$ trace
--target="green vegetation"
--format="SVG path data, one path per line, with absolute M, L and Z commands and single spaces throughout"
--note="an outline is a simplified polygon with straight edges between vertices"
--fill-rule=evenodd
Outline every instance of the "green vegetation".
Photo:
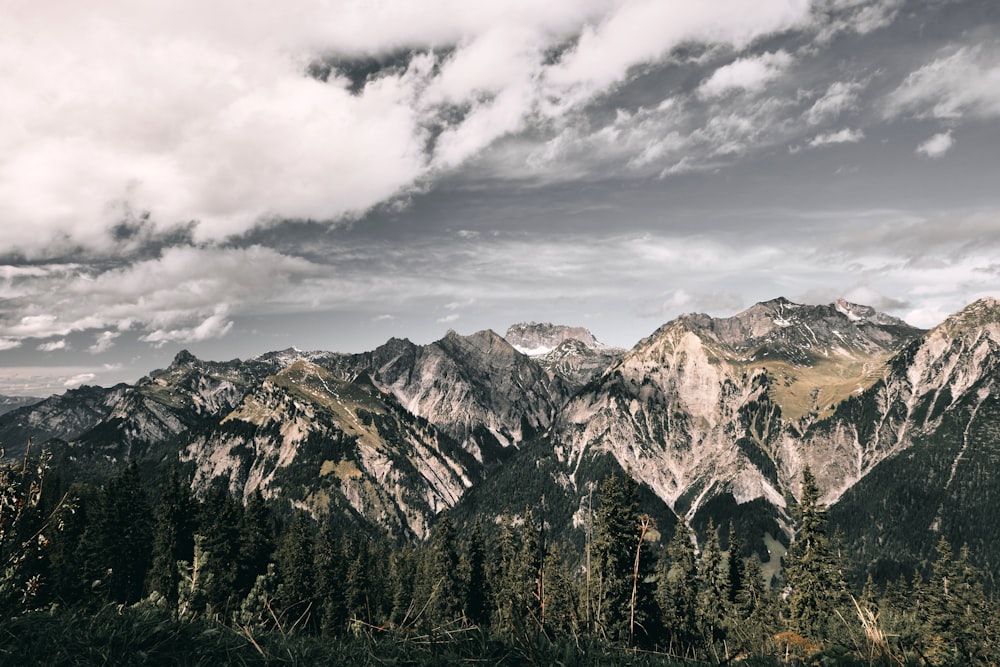
M 699 548 L 683 520 L 667 527 L 641 511 L 640 488 L 632 478 L 610 475 L 601 484 L 588 513 L 582 546 L 553 540 L 543 502 L 493 523 L 462 522 L 442 513 L 428 541 L 416 545 L 366 533 L 330 515 L 319 522 L 306 513 L 275 517 L 259 495 L 242 505 L 218 484 L 196 499 L 178 469 L 157 484 L 159 498 L 150 498 L 134 467 L 123 469 L 101 486 L 74 486 L 68 496 L 46 486 L 46 459 L 0 468 L 0 552 L 6 567 L 0 575 L 0 664 L 438 665 L 464 663 L 511 665 L 678 665 L 682 664 L 807 665 L 991 665 L 1000 651 L 1000 606 L 987 592 L 966 548 L 955 553 L 942 537 L 928 566 L 881 588 L 871 581 L 855 591 L 837 537 L 828 535 L 827 514 L 808 469 L 795 513 L 797 524 L 782 577 L 764 579 L 758 557 L 744 558 L 739 531 L 709 522 Z M 669 540 L 658 531 L 674 528 Z

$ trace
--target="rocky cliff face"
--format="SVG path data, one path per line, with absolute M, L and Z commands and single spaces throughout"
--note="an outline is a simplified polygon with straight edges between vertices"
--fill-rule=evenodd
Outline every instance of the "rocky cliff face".
M 614 363 L 624 352 L 622 348 L 604 347 L 591 347 L 575 339 L 568 339 L 546 354 L 536 357 L 537 361 L 553 375 L 561 378 L 574 393 Z
M 548 429 L 555 413 L 567 398 L 569 391 L 560 378 L 551 376 L 535 361 L 518 352 L 506 341 L 492 331 L 483 331 L 464 337 L 450 331 L 443 339 L 426 346 L 419 346 L 405 340 L 393 340 L 364 357 L 376 386 L 393 394 L 407 411 L 426 420 L 456 440 L 480 462 L 491 463 L 505 450 Z
M 875 373 L 877 380 L 865 389 L 854 392 L 836 405 L 826 418 L 810 424 L 800 438 L 793 430 L 784 434 L 776 455 L 783 461 L 801 460 L 824 472 L 825 500 L 831 503 L 884 460 L 907 449 L 920 439 L 933 435 L 941 429 L 945 416 L 957 410 L 966 410 L 970 424 L 980 405 L 996 393 L 1000 312 L 996 300 L 986 299 L 972 304 L 902 349 Z
M 981 299 L 954 315 L 892 359 L 882 380 L 869 390 L 840 406 L 832 422 L 857 439 L 864 475 L 841 492 L 831 510 L 831 518 L 844 529 L 846 542 L 859 564 L 880 578 L 892 578 L 927 558 L 942 535 L 955 544 L 968 544 L 986 561 L 982 564 L 996 574 L 1000 542 L 996 505 L 1000 484 L 996 477 L 1000 423 L 1000 304 L 994 299 Z
M 611 365 L 626 350 L 605 345 L 596 339 L 590 331 L 584 328 L 531 322 L 511 325 L 503 338 L 519 351 L 535 359 L 554 376 L 562 379 L 572 392 L 577 391 L 595 376 Z
M 569 340 L 577 341 L 590 348 L 603 347 L 600 343 L 587 328 L 531 322 L 515 324 L 509 327 L 503 338 L 519 351 L 529 356 L 540 356 L 552 351 L 562 343 Z
M 758 304 L 733 317 L 717 319 L 698 314 L 682 316 L 639 343 L 576 396 L 560 414 L 553 432 L 571 469 L 590 450 L 607 451 L 677 511 L 693 516 L 709 498 L 728 493 L 740 504 L 758 497 L 781 509 L 807 463 L 820 470 L 825 489 L 835 489 L 858 478 L 856 445 L 844 434 L 815 439 L 806 447 L 801 434 L 850 395 L 876 382 L 890 355 L 922 332 L 896 320 L 844 302 L 827 306 L 806 306 L 778 299 Z
M 109 389 L 99 387 L 85 386 L 70 390 L 61 395 L 49 397 L 39 403 L 13 410 L 0 416 L 0 445 L 4 448 L 7 458 L 22 456 L 29 440 L 37 444 L 52 440 L 70 441 L 76 438 L 98 425 L 111 411 L 128 389 L 127 385 L 119 385 Z
M 6 414 L 7 412 L 42 402 L 44 399 L 36 397 L 10 396 L 0 395 L 0 415 Z
M 479 474 L 479 464 L 446 435 L 404 410 L 391 396 L 379 391 L 365 374 L 348 383 L 327 370 L 305 360 L 297 360 L 250 392 L 217 424 L 195 435 L 181 453 L 181 459 L 195 464 L 195 489 L 206 487 L 216 478 L 227 478 L 231 492 L 244 499 L 259 489 L 265 497 L 279 498 L 318 515 L 329 512 L 359 517 L 397 535 L 424 538 L 435 514 L 454 505 Z

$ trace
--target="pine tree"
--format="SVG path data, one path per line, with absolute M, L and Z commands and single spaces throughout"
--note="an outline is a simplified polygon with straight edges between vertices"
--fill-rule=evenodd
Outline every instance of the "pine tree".
M 270 632 L 276 630 L 275 623 L 276 613 L 274 606 L 277 596 L 278 579 L 275 567 L 271 562 L 263 574 L 259 575 L 246 597 L 242 602 L 234 620 L 238 628 L 242 629 L 246 632 Z
M 541 548 L 538 532 L 534 529 L 534 517 L 530 509 L 526 509 L 524 522 L 521 527 L 520 552 L 516 558 L 513 575 L 518 610 L 514 611 L 529 622 L 531 631 L 542 628 L 544 612 L 544 595 L 542 571 L 543 566 Z
M 416 574 L 415 553 L 412 547 L 408 544 L 404 544 L 401 548 L 395 550 L 391 556 L 389 582 L 390 607 L 389 620 L 394 626 L 406 628 L 412 624 L 418 612 L 414 603 L 414 579 Z
M 819 503 L 819 491 L 810 469 L 806 467 L 803 472 L 801 497 L 796 509 L 798 529 L 786 556 L 785 580 L 786 586 L 786 606 L 789 629 L 808 640 L 819 642 L 831 639 L 839 626 L 838 613 L 846 614 L 846 591 L 827 537 L 825 507 Z
M 697 609 L 698 591 L 697 566 L 690 533 L 682 519 L 677 523 L 674 535 L 668 549 L 669 559 L 662 559 L 658 571 L 657 598 L 660 608 L 664 627 L 669 637 L 669 647 L 672 651 L 684 653 L 697 642 L 698 636 Z
M 424 591 L 426 603 L 423 621 L 427 630 L 436 631 L 461 619 L 463 607 L 464 594 L 458 571 L 458 558 L 455 546 L 455 538 L 448 512 L 443 512 L 435 525 L 430 545 L 425 554 L 423 566 L 423 578 L 426 583 Z
M 278 600 L 282 615 L 282 622 L 290 623 L 292 627 L 308 627 L 313 616 L 313 605 L 316 591 L 315 587 L 313 563 L 313 521 L 309 515 L 301 511 L 296 513 L 281 537 L 275 555 L 275 564 L 279 579 Z
M 128 604 L 136 602 L 143 597 L 144 584 L 151 559 L 152 525 L 150 508 L 134 462 L 109 480 L 98 496 L 88 517 L 88 525 L 81 539 L 81 551 L 85 560 L 85 568 L 93 580 L 100 582 L 99 586 L 108 601 Z
M 370 569 L 371 559 L 368 549 L 368 542 L 364 540 L 355 540 L 351 544 L 353 556 L 345 552 L 346 571 L 344 579 L 344 590 L 345 610 L 349 623 L 362 622 L 370 625 L 374 622 L 373 614 L 374 604 L 372 598 L 374 578 Z
M 490 587 L 493 592 L 493 605 L 491 623 L 492 630 L 501 635 L 506 635 L 512 630 L 523 625 L 523 619 L 519 613 L 521 605 L 521 588 L 518 579 L 518 562 L 521 551 L 519 538 L 515 532 L 511 515 L 506 509 L 501 517 L 495 551 L 496 557 L 489 570 L 490 578 Z
M 745 563 L 741 584 L 727 622 L 728 640 L 731 655 L 743 652 L 753 655 L 764 655 L 771 651 L 769 640 L 778 630 L 777 600 L 769 587 L 764 581 L 759 558 L 754 553 Z
M 723 623 L 729 598 L 729 574 L 724 567 L 722 554 L 714 522 L 710 520 L 705 546 L 700 560 L 698 572 L 699 592 L 697 608 L 698 625 L 702 636 L 709 646 L 726 638 Z
M 241 601 L 246 592 L 237 589 L 236 583 L 240 568 L 241 525 L 243 518 L 243 506 L 232 497 L 224 480 L 220 478 L 213 483 L 206 492 L 198 512 L 198 533 L 203 536 L 203 548 L 210 554 L 211 582 L 206 585 L 205 594 L 212 609 L 226 617 Z
M 926 610 L 923 630 L 924 642 L 924 654 L 932 665 L 975 664 L 978 658 L 985 660 L 993 631 L 990 620 L 994 615 L 982 588 L 978 572 L 969 561 L 968 549 L 964 548 L 956 560 L 947 540 L 942 536 L 936 547 L 936 559 L 933 565 L 931 579 L 922 594 Z
M 194 555 L 194 537 L 196 526 L 196 514 L 197 504 L 193 497 L 187 480 L 182 477 L 179 469 L 176 465 L 171 468 L 166 488 L 154 512 L 152 564 L 149 574 L 149 589 L 159 594 L 172 606 L 177 605 L 178 587 L 180 576 L 177 565 L 178 561 L 192 562 Z
M 344 545 L 339 531 L 329 517 L 321 527 L 314 542 L 313 555 L 317 605 L 319 605 L 320 629 L 324 635 L 333 636 L 340 635 L 346 627 L 347 613 L 345 594 L 345 581 L 347 573 L 343 556 Z
M 467 592 L 465 607 L 465 613 L 471 623 L 484 627 L 488 621 L 490 605 L 490 593 L 486 570 L 485 539 L 480 521 L 476 520 L 473 525 L 466 543 L 462 558 L 465 577 L 465 588 Z
M 743 543 L 738 537 L 731 521 L 730 523 L 727 544 L 727 555 L 725 564 L 728 598 L 728 605 L 735 605 L 743 585 L 745 564 L 743 556 Z
M 596 580 L 593 617 L 596 621 L 598 634 L 611 642 L 623 642 L 631 639 L 633 624 L 632 613 L 632 595 L 637 551 L 640 544 L 640 520 L 637 509 L 635 482 L 629 477 L 624 480 L 611 475 L 602 485 L 599 496 L 599 507 L 595 524 L 595 538 L 593 546 L 593 564 Z M 636 602 L 636 607 L 648 608 L 646 601 L 648 591 L 644 585 L 642 593 L 643 599 Z M 640 563 L 640 570 L 645 571 L 644 563 Z
M 544 628 L 549 637 L 553 639 L 575 635 L 578 627 L 577 613 L 578 603 L 574 582 L 566 565 L 554 544 L 547 553 L 542 573 L 543 577 L 543 588 L 545 596 L 543 622 Z
M 238 595 L 246 595 L 255 584 L 259 575 L 266 573 L 274 551 L 274 529 L 273 518 L 265 500 L 258 488 L 248 499 L 240 518 L 239 529 L 239 547 L 237 555 L 237 569 L 234 584 Z
M 212 589 L 214 574 L 211 554 L 205 548 L 206 541 L 202 535 L 195 535 L 194 542 L 193 557 L 190 562 L 182 560 L 176 564 L 179 579 L 177 595 L 177 611 L 179 619 L 190 620 L 202 615 L 213 616 L 216 611 L 212 606 L 208 593 Z

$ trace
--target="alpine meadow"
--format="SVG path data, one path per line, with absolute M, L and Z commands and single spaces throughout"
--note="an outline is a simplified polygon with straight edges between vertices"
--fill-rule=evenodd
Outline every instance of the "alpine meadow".
M 1000 3 L 993 0 L 529 0 L 348 0 L 32 3 L 13 0 L 0 8 L 0 459 L 0 665 L 420 665 L 992 667 L 1000 664 Z

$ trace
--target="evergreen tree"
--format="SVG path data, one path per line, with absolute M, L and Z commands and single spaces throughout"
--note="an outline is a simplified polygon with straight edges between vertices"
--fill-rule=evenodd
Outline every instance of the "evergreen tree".
M 353 556 L 345 552 L 345 560 L 347 565 L 344 583 L 345 591 L 345 609 L 349 622 L 356 621 L 373 624 L 373 602 L 372 598 L 374 579 L 370 570 L 371 559 L 368 552 L 368 542 L 364 540 L 352 541 L 351 547 Z
M 470 622 L 483 627 L 488 623 L 490 604 L 490 592 L 487 579 L 486 566 L 485 539 L 480 521 L 476 520 L 473 525 L 465 545 L 462 559 L 466 582 L 465 586 L 467 593 L 465 613 Z
M 664 627 L 669 637 L 669 647 L 672 651 L 684 653 L 697 642 L 698 636 L 697 609 L 698 591 L 697 566 L 690 533 L 682 519 L 677 523 L 674 535 L 668 549 L 669 559 L 662 559 L 657 578 L 657 600 L 660 607 Z
M 177 605 L 180 574 L 177 565 L 179 561 L 191 562 L 194 557 L 194 537 L 196 526 L 196 513 L 197 505 L 191 493 L 189 483 L 181 474 L 177 465 L 171 467 L 165 491 L 154 511 L 152 562 L 149 574 L 149 590 L 158 593 L 172 606 Z
M 417 612 L 414 603 L 415 554 L 412 546 L 405 544 L 393 553 L 390 561 L 389 592 L 391 597 L 389 619 L 392 624 L 402 627 L 407 627 L 413 622 Z
M 593 565 L 596 578 L 593 617 L 596 622 L 599 636 L 614 642 L 628 641 L 632 635 L 633 622 L 632 613 L 632 593 L 635 576 L 636 554 L 640 551 L 640 520 L 637 509 L 635 481 L 629 477 L 623 480 L 616 476 L 610 476 L 602 485 L 599 496 L 599 506 L 595 526 L 595 538 L 593 546 Z M 636 601 L 635 608 L 648 609 L 647 599 L 649 592 L 644 584 L 641 593 L 642 599 Z M 640 570 L 645 572 L 644 563 L 639 562 Z M 645 619 L 639 619 L 640 626 Z
M 753 655 L 765 655 L 771 651 L 770 638 L 776 634 L 778 627 L 777 601 L 769 586 L 764 581 L 760 561 L 756 554 L 752 554 L 745 562 L 740 586 L 727 622 L 728 640 L 731 655 L 743 652 Z
M 212 563 L 211 555 L 205 548 L 206 541 L 202 535 L 195 535 L 194 542 L 193 557 L 190 562 L 181 560 L 175 566 L 178 571 L 179 584 L 176 597 L 178 617 L 185 620 L 191 620 L 202 615 L 213 616 L 216 611 L 212 606 L 208 592 L 213 586 L 214 570 Z
M 830 640 L 839 626 L 838 613 L 849 613 L 846 608 L 846 591 L 826 534 L 826 508 L 819 503 L 819 491 L 810 469 L 806 467 L 803 472 L 801 497 L 796 509 L 798 529 L 786 556 L 785 580 L 786 586 L 786 607 L 789 629 L 807 639 L 817 642 Z
M 313 558 L 313 520 L 306 512 L 298 511 L 294 516 L 281 537 L 275 555 L 275 564 L 279 580 L 278 599 L 282 622 L 289 623 L 291 627 L 308 626 L 313 615 L 315 588 Z
M 259 575 L 266 573 L 274 551 L 274 524 L 272 515 L 259 489 L 249 496 L 241 515 L 239 527 L 239 547 L 237 557 L 237 569 L 234 583 L 238 596 L 246 595 L 255 584 Z
M 85 561 L 85 568 L 92 580 L 100 582 L 99 587 L 108 601 L 130 604 L 138 601 L 143 595 L 144 583 L 151 559 L 152 524 L 150 508 L 134 462 L 111 478 L 98 495 L 88 518 L 88 525 L 81 539 L 81 552 Z
M 703 550 L 698 569 L 699 594 L 697 606 L 698 625 L 702 636 L 709 645 L 722 641 L 726 637 L 723 623 L 729 598 L 729 574 L 725 567 L 715 524 L 710 520 L 705 546 Z
M 315 539 L 313 559 L 317 602 L 319 606 L 320 622 L 320 630 L 325 635 L 340 635 L 346 626 L 347 612 L 345 593 L 345 581 L 347 573 L 343 556 L 343 543 L 340 532 L 328 517 L 321 527 Z
M 274 564 L 270 563 L 264 573 L 258 576 L 235 616 L 236 626 L 247 632 L 270 632 L 276 630 L 275 624 L 276 612 L 274 608 L 277 597 L 278 578 Z
M 516 592 L 515 596 L 518 608 L 515 612 L 531 622 L 530 630 L 534 630 L 542 628 L 544 609 L 544 593 L 542 571 L 543 565 L 539 533 L 535 530 L 533 514 L 530 509 L 526 509 L 524 522 L 521 527 L 520 552 L 516 559 L 512 575 Z
M 431 541 L 424 557 L 423 578 L 426 583 L 425 593 L 426 605 L 424 620 L 427 628 L 431 630 L 439 629 L 461 619 L 463 608 L 464 593 L 458 571 L 458 556 L 456 550 L 454 533 L 448 513 L 444 511 L 435 525 Z
M 216 612 L 228 617 L 230 611 L 235 609 L 245 595 L 245 591 L 237 590 L 236 583 L 240 568 L 241 526 L 243 518 L 243 506 L 232 497 L 224 480 L 220 478 L 213 483 L 206 492 L 198 512 L 198 533 L 203 536 L 203 548 L 212 556 L 207 566 L 211 572 L 210 582 L 204 586 L 208 604 Z
M 568 568 L 553 544 L 547 553 L 542 571 L 544 598 L 542 623 L 546 632 L 551 639 L 576 635 L 578 626 L 577 612 L 578 604 L 575 586 Z
M 519 556 L 521 552 L 519 539 L 514 530 L 512 517 L 506 509 L 501 517 L 497 539 L 496 558 L 490 569 L 490 587 L 493 592 L 493 610 L 491 626 L 494 631 L 502 635 L 506 634 L 516 627 L 523 620 L 519 615 L 521 591 L 517 577 Z
M 951 546 L 942 535 L 936 547 L 936 557 L 928 586 L 922 590 L 925 609 L 923 633 L 924 643 L 923 653 L 932 665 L 976 664 L 978 660 L 986 660 L 989 648 L 997 648 L 992 640 L 993 631 L 991 620 L 994 615 L 980 583 L 978 572 L 969 562 L 967 549 L 963 549 L 958 559 L 954 558 Z
M 745 562 L 743 556 L 743 543 L 739 539 L 732 523 L 730 523 L 727 544 L 727 554 L 725 567 L 726 573 L 728 598 L 727 602 L 731 605 L 736 603 L 742 587 L 744 578 Z

